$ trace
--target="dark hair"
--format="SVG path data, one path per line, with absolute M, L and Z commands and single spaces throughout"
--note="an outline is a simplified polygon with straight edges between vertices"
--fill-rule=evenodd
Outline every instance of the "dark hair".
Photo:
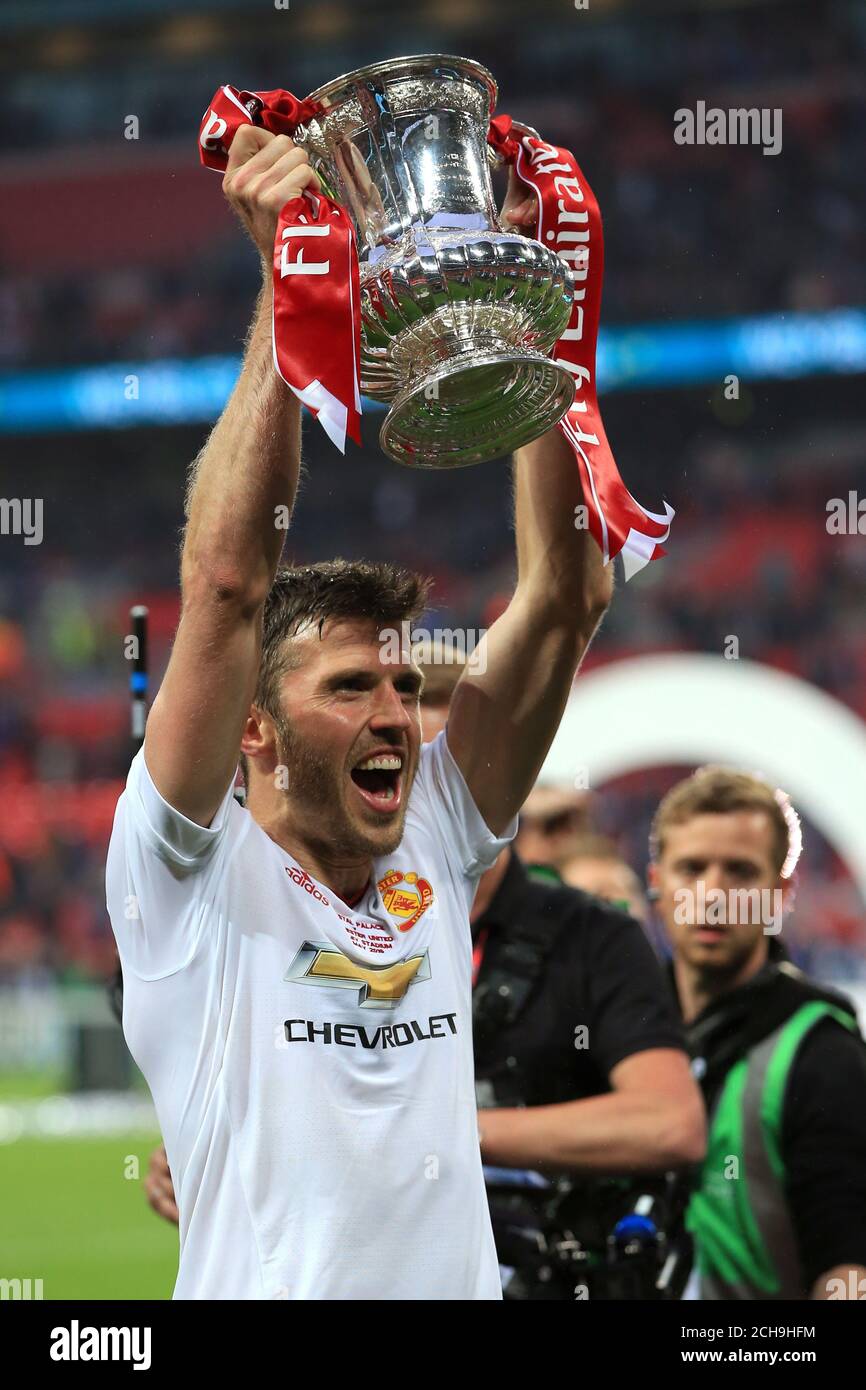
M 799 819 L 785 793 L 773 786 L 758 775 L 718 765 L 708 765 L 698 769 L 691 776 L 676 784 L 661 801 L 654 818 L 650 838 L 651 855 L 654 860 L 663 854 L 666 832 L 672 825 L 680 825 L 701 814 L 725 814 L 743 810 L 765 812 L 772 826 L 774 865 L 776 872 L 786 878 L 791 876 L 800 854 L 802 839 Z
M 431 580 L 391 563 L 337 559 L 309 565 L 278 568 L 264 605 L 262 652 L 254 704 L 275 719 L 279 714 L 279 690 L 283 675 L 295 664 L 290 639 L 309 624 L 318 624 L 320 638 L 324 624 L 329 620 L 352 619 L 369 620 L 388 627 L 417 621 L 426 609 Z M 242 755 L 240 765 L 247 780 L 246 758 Z

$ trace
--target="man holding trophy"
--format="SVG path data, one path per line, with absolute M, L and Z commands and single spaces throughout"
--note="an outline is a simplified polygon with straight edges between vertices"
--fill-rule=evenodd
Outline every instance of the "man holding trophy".
M 591 369 L 550 361 L 555 339 L 574 325 L 575 281 L 558 255 L 512 231 L 537 225 L 539 189 L 513 175 L 501 222 L 441 193 L 455 159 L 418 145 L 419 102 L 443 89 L 429 140 L 475 139 L 483 157 L 461 161 L 456 175 L 487 199 L 486 129 L 465 107 L 496 98 L 488 74 L 464 60 L 422 59 L 375 65 L 296 104 L 286 93 L 228 94 L 240 117 L 233 133 L 215 105 L 205 117 L 200 145 L 225 159 L 224 191 L 262 255 L 264 280 L 236 388 L 191 473 L 181 568 L 182 610 L 170 661 L 117 809 L 107 865 L 107 900 L 124 972 L 124 1035 L 153 1092 L 181 1216 L 177 1299 L 499 1299 L 500 1282 L 481 1169 L 473 1078 L 469 909 L 478 879 L 516 831 L 516 817 L 555 735 L 576 670 L 612 594 L 610 555 L 635 544 L 634 512 L 616 529 L 615 474 L 578 466 L 566 415 Z M 426 581 L 391 564 L 334 562 L 280 570 L 284 524 L 294 505 L 300 465 L 300 399 L 339 443 L 355 431 L 361 389 L 391 402 L 382 445 L 400 461 L 428 467 L 469 462 L 514 448 L 517 584 L 508 609 L 486 635 L 486 661 L 469 663 L 452 700 L 447 730 L 421 748 L 418 667 L 383 652 L 380 634 L 424 613 Z M 636 542 L 650 559 L 667 531 L 661 522 Z M 593 388 L 578 440 L 598 439 Z M 231 795 L 240 757 L 248 790 L 245 810 Z M 441 195 L 432 213 L 419 187 L 423 176 Z M 278 125 L 288 109 L 297 140 Z

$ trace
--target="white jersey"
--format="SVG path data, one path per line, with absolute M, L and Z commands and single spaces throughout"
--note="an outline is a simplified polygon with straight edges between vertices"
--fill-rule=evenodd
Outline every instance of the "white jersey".
M 375 861 L 369 890 L 353 908 L 311 877 L 259 827 L 228 790 L 209 829 L 195 824 L 164 802 L 138 752 L 117 807 L 107 862 L 107 903 L 124 970 L 124 1037 L 152 1092 L 172 1172 L 180 1216 L 180 1260 L 175 1299 L 499 1299 L 501 1292 L 477 1134 L 471 1023 L 471 938 L 468 915 L 478 877 L 515 833 L 516 820 L 499 840 L 486 828 L 442 735 L 423 748 L 407 808 L 404 837 L 397 851 Z

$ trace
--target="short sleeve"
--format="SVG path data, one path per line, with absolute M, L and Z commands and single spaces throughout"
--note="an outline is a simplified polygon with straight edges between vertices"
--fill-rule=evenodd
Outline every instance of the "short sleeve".
M 586 952 L 585 970 L 590 1002 L 589 1028 L 593 1057 L 609 1078 L 612 1069 L 629 1056 L 655 1048 L 671 1048 L 686 1051 L 686 1044 L 671 992 L 662 968 L 640 924 L 619 910 L 600 902 L 594 903 L 584 940 Z
M 209 827 L 204 827 L 190 820 L 161 797 L 150 775 L 142 747 L 133 759 L 127 779 L 128 815 L 135 830 L 153 853 L 176 866 L 181 873 L 195 872 L 210 858 L 226 831 L 233 798 L 234 776 L 228 787 L 221 803 Z
M 783 1113 L 782 1147 L 786 1170 L 786 1190 L 808 1288 L 835 1266 L 851 1264 L 866 1266 L 866 1049 L 862 1040 L 832 1019 L 824 1019 L 804 1038 L 790 1072 Z
M 228 845 L 233 812 L 245 817 L 233 799 L 233 781 L 228 788 L 209 828 L 194 823 L 166 802 L 152 781 L 142 748 L 134 758 L 116 810 L 106 866 L 106 901 L 124 970 L 130 969 L 144 979 L 155 979 L 183 968 L 194 956 L 206 914 L 206 901 L 212 896 L 214 880 L 219 877 Z
M 461 772 L 448 747 L 445 729 L 435 739 L 422 747 L 418 773 L 418 782 L 431 807 L 437 826 L 465 877 L 475 879 L 494 863 L 500 853 L 513 839 L 517 831 L 518 819 L 514 817 L 501 836 L 495 836 L 486 825 L 475 804 Z

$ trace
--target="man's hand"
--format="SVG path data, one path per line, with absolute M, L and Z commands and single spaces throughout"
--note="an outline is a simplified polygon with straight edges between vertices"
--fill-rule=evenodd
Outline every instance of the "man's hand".
M 537 224 L 538 212 L 538 202 L 534 191 L 518 177 L 514 164 L 508 167 L 508 187 L 500 215 L 500 223 L 504 231 L 518 231 L 529 235 Z
M 222 187 L 226 197 L 238 215 L 266 263 L 271 264 L 278 217 L 283 206 L 308 188 L 321 193 L 318 177 L 309 164 L 307 153 L 285 135 L 276 136 L 260 127 L 251 124 L 240 126 L 232 141 Z
M 866 1297 L 866 1266 L 854 1264 L 836 1266 L 824 1272 L 815 1282 L 809 1296 L 811 1300 L 824 1301 L 843 1299 L 852 1299 L 860 1301 Z
M 151 1153 L 148 1171 L 144 1181 L 144 1189 L 148 1202 L 156 1213 L 167 1221 L 178 1224 L 179 1216 L 171 1175 L 164 1146 L 160 1146 Z

